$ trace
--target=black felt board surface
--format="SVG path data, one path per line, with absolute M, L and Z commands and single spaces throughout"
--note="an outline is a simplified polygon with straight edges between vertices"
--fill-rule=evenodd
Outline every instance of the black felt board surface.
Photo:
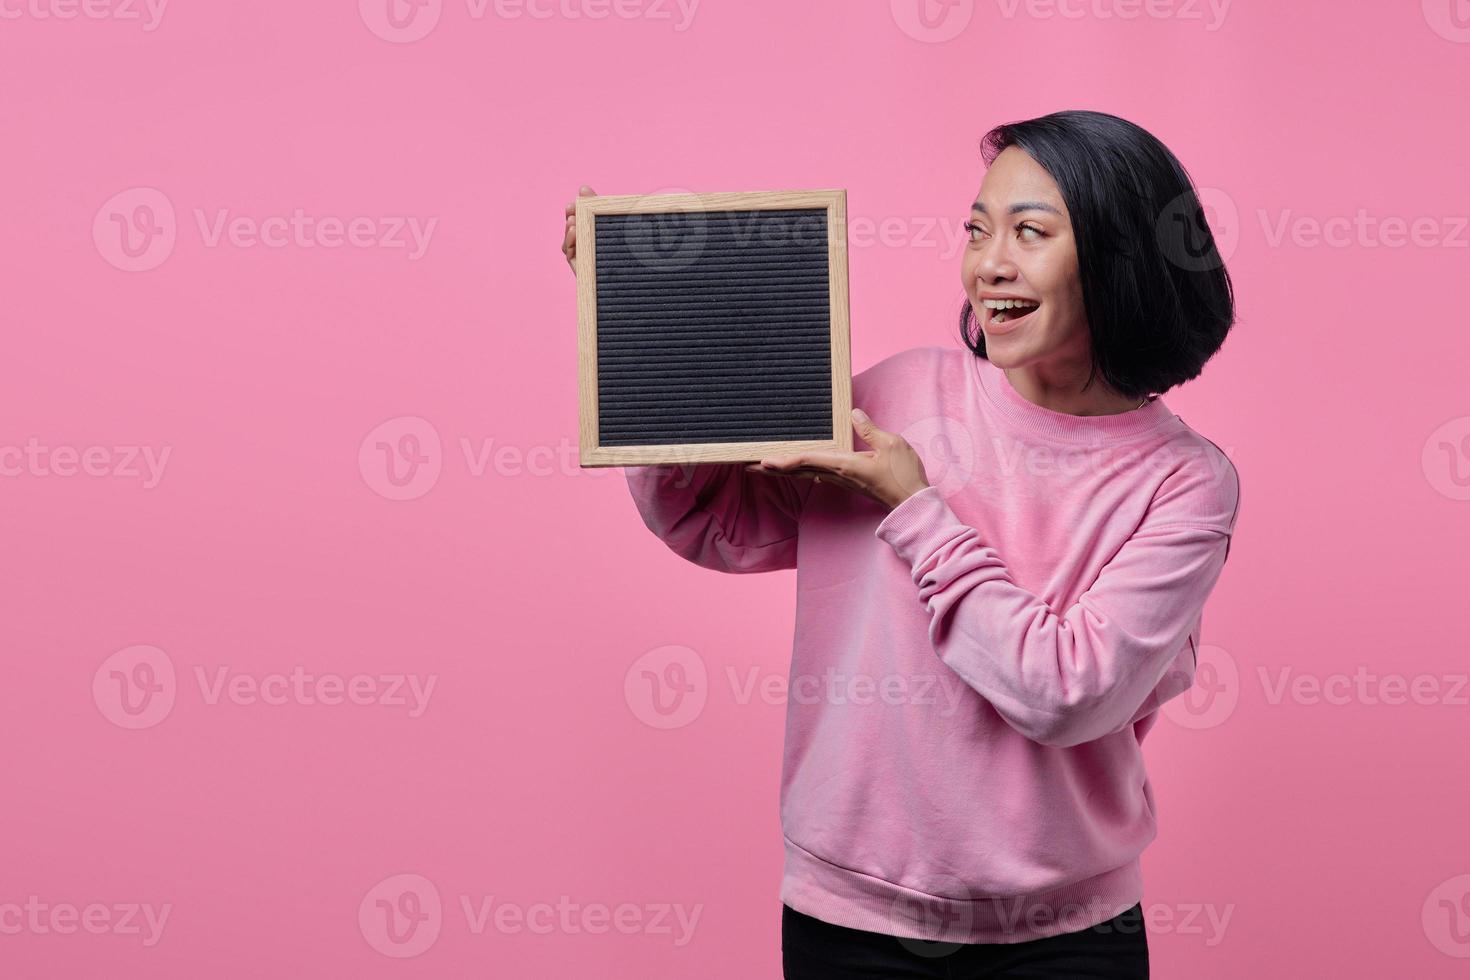
M 829 247 L 826 209 L 805 209 L 598 215 L 596 223 L 597 408 L 600 444 L 608 446 L 827 439 L 833 436 Z

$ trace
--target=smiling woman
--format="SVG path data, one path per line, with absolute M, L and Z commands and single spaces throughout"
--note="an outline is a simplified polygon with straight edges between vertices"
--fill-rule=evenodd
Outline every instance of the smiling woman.
M 913 347 L 854 376 L 854 431 L 869 447 L 852 453 L 804 453 L 742 463 L 624 468 L 644 524 L 686 561 L 729 574 L 799 568 L 790 690 L 807 690 L 813 678 L 837 679 L 834 696 L 788 699 L 780 807 L 786 862 L 781 886 L 783 963 L 786 977 L 1148 977 L 1140 856 L 1159 830 L 1141 745 L 1163 706 L 1193 683 L 1205 604 L 1224 568 L 1238 513 L 1239 481 L 1230 460 L 1152 395 L 1197 375 L 1233 321 L 1231 287 L 1184 171 L 1152 136 L 1116 117 L 1076 111 L 997 128 L 982 144 L 989 167 L 973 209 L 961 271 L 966 287 L 964 348 Z M 883 679 L 881 704 L 841 693 Z M 937 687 L 957 693 L 943 701 L 917 694 Z M 562 250 L 572 258 L 575 228 L 568 224 Z
M 990 166 L 969 220 L 970 243 L 960 269 L 968 300 L 960 316 L 961 337 L 973 352 L 1005 370 L 1011 383 L 1039 405 L 1074 414 L 1099 414 L 1136 408 L 1141 400 L 1199 376 L 1205 362 L 1218 351 L 1234 321 L 1233 287 L 1185 169 L 1160 141 L 1133 123 L 1105 113 L 1074 111 L 996 127 L 982 140 L 982 155 Z M 1018 300 L 1035 312 L 1007 311 L 1007 300 Z

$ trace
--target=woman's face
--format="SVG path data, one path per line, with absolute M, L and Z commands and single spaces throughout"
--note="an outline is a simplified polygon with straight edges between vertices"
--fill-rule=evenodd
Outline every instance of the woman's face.
M 1025 151 L 1013 146 L 999 154 L 986 173 L 969 223 L 970 239 L 962 263 L 963 283 L 983 331 L 987 358 L 1001 368 L 1012 368 L 1042 360 L 1090 360 L 1090 342 L 1082 298 L 1076 248 L 1068 213 L 1054 180 Z M 985 308 L 984 300 L 994 297 L 1019 298 L 1040 305 L 1003 311 Z

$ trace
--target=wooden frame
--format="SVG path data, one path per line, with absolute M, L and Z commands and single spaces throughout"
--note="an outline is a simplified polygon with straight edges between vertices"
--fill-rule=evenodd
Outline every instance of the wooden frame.
M 753 461 L 768 455 L 814 451 L 852 451 L 850 337 L 847 253 L 846 191 L 828 190 L 582 197 L 576 201 L 576 264 L 579 317 L 578 351 L 579 369 L 580 463 L 581 467 Z M 831 439 L 602 447 L 599 441 L 596 251 L 595 223 L 598 215 L 676 212 L 814 209 L 826 208 L 828 236 L 828 273 L 830 288 L 831 381 L 833 430 Z

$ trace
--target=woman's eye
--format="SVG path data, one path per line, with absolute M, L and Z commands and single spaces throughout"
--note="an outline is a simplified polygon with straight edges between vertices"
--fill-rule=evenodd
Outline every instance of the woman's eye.
M 979 241 L 981 235 L 989 234 L 977 224 L 971 221 L 965 221 L 964 226 L 969 233 L 971 242 Z M 1031 232 L 1033 237 L 1026 240 L 1035 240 L 1046 236 L 1039 228 L 1029 225 L 1020 225 L 1017 229 L 1018 234 L 1025 232 Z

